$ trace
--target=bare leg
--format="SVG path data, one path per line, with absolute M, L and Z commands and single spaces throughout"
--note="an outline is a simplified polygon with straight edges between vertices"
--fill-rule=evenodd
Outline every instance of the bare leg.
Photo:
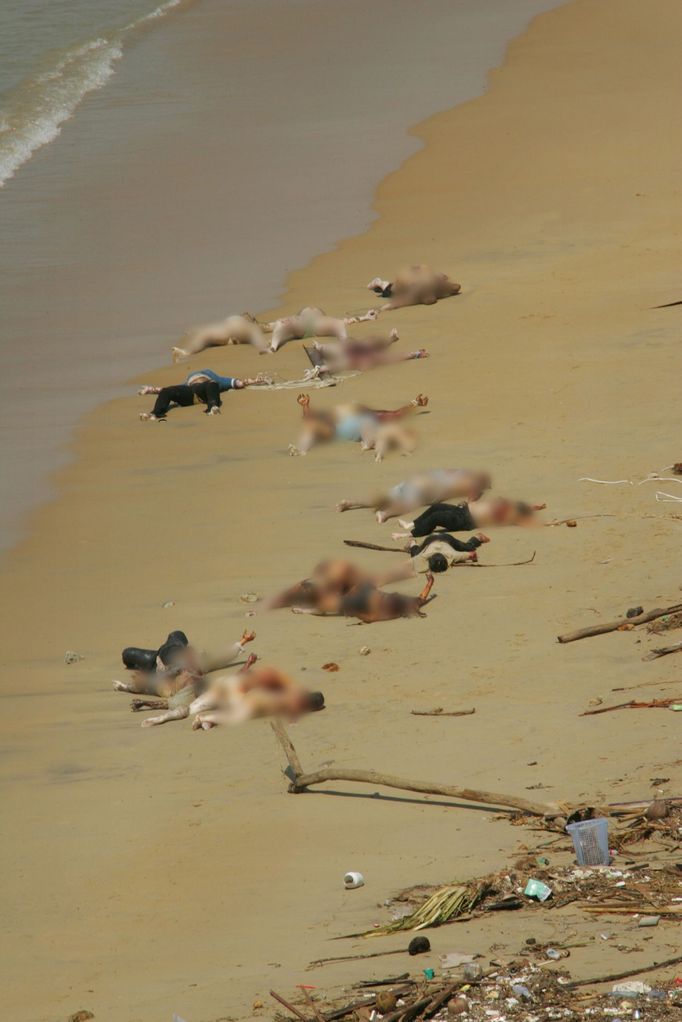
M 164 713 L 154 717 L 150 717 L 143 720 L 141 726 L 146 728 L 163 724 L 170 721 L 185 719 L 189 714 L 189 708 L 184 706 L 168 710 Z
M 168 700 L 159 698 L 160 699 L 138 697 L 131 700 L 130 708 L 132 712 L 137 712 L 146 709 L 168 709 Z
M 289 341 L 300 338 L 300 333 L 294 324 L 286 320 L 281 320 L 275 326 L 272 332 L 272 337 L 270 345 L 270 351 L 275 352 L 282 346 Z
M 150 394 L 159 394 L 161 389 L 160 387 L 151 385 L 145 385 L 138 390 L 138 395 L 143 396 Z
M 208 730 L 216 726 L 224 724 L 234 723 L 234 718 L 232 714 L 226 711 L 213 711 L 197 715 L 194 719 L 192 725 L 192 730 Z
M 135 693 L 141 690 L 133 686 L 128 683 L 118 680 L 114 680 L 112 683 L 114 690 L 124 692 L 131 693 Z
M 346 500 L 341 500 L 336 506 L 336 511 L 343 512 L 349 510 L 372 508 L 376 506 L 376 502 L 367 503 L 358 501 Z

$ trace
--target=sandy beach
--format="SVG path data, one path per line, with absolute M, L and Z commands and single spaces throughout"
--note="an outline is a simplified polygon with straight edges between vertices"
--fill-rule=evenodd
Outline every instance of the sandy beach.
M 671 122 L 682 83 L 678 51 L 682 12 L 672 0 L 575 0 L 540 16 L 512 45 L 484 95 L 419 124 L 413 131 L 423 146 L 379 187 L 372 226 L 290 275 L 282 302 L 269 316 L 313 302 L 334 313 L 364 307 L 367 279 L 424 260 L 463 282 L 461 297 L 385 315 L 380 325 L 400 328 L 402 348 L 428 347 L 430 359 L 375 371 L 313 394 L 322 406 L 349 399 L 392 407 L 423 391 L 431 397 L 416 455 L 376 464 L 353 445 L 337 445 L 294 459 L 285 454 L 300 425 L 294 391 L 230 393 L 217 420 L 190 409 L 157 426 L 136 421 L 150 399 L 122 397 L 90 413 L 77 430 L 73 462 L 57 475 L 57 498 L 34 514 L 28 537 L 5 557 L 1 600 L 6 634 L 3 688 L 3 799 L 9 833 L 0 860 L 7 882 L 2 922 L 7 1016 L 18 1022 L 48 1022 L 85 1007 L 99 1018 L 146 1022 L 178 1014 L 190 1022 L 252 1017 L 253 1000 L 300 983 L 342 983 L 374 975 L 363 962 L 305 973 L 306 964 L 339 948 L 328 939 L 385 920 L 382 902 L 402 887 L 481 875 L 510 863 L 537 835 L 486 812 L 341 782 L 298 797 L 287 794 L 283 758 L 267 722 L 197 734 L 184 722 L 146 732 L 111 685 L 124 644 L 153 645 L 177 627 L 208 648 L 255 627 L 255 652 L 325 692 L 328 708 L 290 729 L 304 765 L 361 767 L 551 800 L 623 801 L 651 796 L 653 777 L 666 777 L 665 793 L 682 794 L 677 715 L 655 709 L 579 718 L 592 700 L 619 701 L 615 688 L 629 688 L 631 697 L 682 695 L 677 657 L 642 662 L 652 638 L 638 630 L 560 647 L 557 633 L 680 599 L 680 505 L 655 500 L 656 490 L 679 491 L 675 483 L 607 486 L 578 479 L 639 480 L 680 460 L 673 382 L 679 369 L 679 308 L 652 308 L 680 298 L 682 146 Z M 246 619 L 243 592 L 274 593 L 352 538 L 387 543 L 391 534 L 366 512 L 338 515 L 335 502 L 395 483 L 419 468 L 460 465 L 489 469 L 496 493 L 547 503 L 549 516 L 578 518 L 578 528 L 498 530 L 480 559 L 501 562 L 536 556 L 533 565 L 485 570 L 462 567 L 438 579 L 426 619 L 365 626 L 276 612 Z M 443 951 L 516 950 L 529 933 L 521 913 L 434 930 L 432 964 Z M 265 370 L 296 379 L 305 365 L 299 342 L 266 359 L 245 348 L 224 349 L 188 363 L 243 375 Z M 533 937 L 555 940 L 569 929 L 593 939 L 605 925 L 570 909 L 533 922 Z M 597 941 L 571 955 L 576 977 L 625 967 L 613 941 Z M 625 964 L 671 956 L 680 943 L 676 923 L 663 921 Z M 409 713 L 434 706 L 477 709 L 474 716 L 440 720 Z M 340 881 L 348 868 L 364 872 L 366 887 L 346 893 Z M 368 565 L 392 564 L 393 554 L 366 553 L 356 559 Z M 160 384 L 177 381 L 184 370 L 169 366 L 153 375 Z M 608 927 L 634 944 L 631 921 L 617 919 Z M 77 650 L 85 659 L 67 667 L 64 651 Z M 383 939 L 382 949 L 405 945 L 401 935 Z M 320 670 L 328 660 L 341 665 L 336 675 Z

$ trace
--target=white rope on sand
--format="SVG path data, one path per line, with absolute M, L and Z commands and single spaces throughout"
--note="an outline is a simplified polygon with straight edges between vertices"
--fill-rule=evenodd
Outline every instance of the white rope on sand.
M 657 502 L 678 502 L 682 503 L 682 496 L 677 496 L 666 493 L 662 491 L 656 491 L 655 498 Z
M 261 384 L 251 389 L 265 390 L 298 389 L 302 387 L 322 388 L 334 386 L 346 379 L 359 375 L 359 372 L 350 372 L 341 374 L 334 376 L 330 374 L 319 375 L 316 369 L 311 368 L 305 372 L 303 378 L 296 380 L 291 380 L 277 381 L 273 378 L 267 383 Z
M 633 481 L 628 479 L 614 480 L 603 480 L 597 479 L 590 477 L 582 477 L 577 481 L 587 481 L 604 485 L 618 485 L 623 484 L 634 485 Z

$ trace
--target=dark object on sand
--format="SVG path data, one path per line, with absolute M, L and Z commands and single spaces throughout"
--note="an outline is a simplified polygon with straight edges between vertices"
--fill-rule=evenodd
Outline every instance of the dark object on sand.
M 513 895 L 509 895 L 498 901 L 486 906 L 486 911 L 498 911 L 515 910 L 523 907 L 523 902 L 518 898 Z
M 682 300 L 678 300 L 667 303 L 665 303 L 651 308 L 655 309 L 659 309 L 672 307 L 682 305 Z
M 431 949 L 430 941 L 426 937 L 420 936 L 412 939 L 408 946 L 408 953 L 413 956 L 430 951 Z
M 627 610 L 626 615 L 628 619 L 640 616 L 645 612 L 642 606 L 636 606 L 638 607 L 633 607 Z
M 168 657 L 172 657 L 173 653 L 176 649 L 188 646 L 189 641 L 184 632 L 177 630 L 170 633 L 164 643 L 156 650 L 133 647 L 126 647 L 122 652 L 122 659 L 124 666 L 128 669 L 141 670 L 147 672 L 155 672 L 157 657 L 165 664 Z
M 682 475 L 682 462 L 678 462 L 680 463 L 675 463 L 672 468 L 672 470 L 675 474 Z

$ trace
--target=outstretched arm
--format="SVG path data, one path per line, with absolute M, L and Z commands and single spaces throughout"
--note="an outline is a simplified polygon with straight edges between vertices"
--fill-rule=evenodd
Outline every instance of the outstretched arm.
M 398 566 L 389 571 L 371 577 L 371 582 L 377 589 L 387 585 L 415 577 L 416 573 L 413 559 L 409 558 Z
M 358 323 L 370 321 L 376 321 L 379 315 L 379 309 L 370 309 L 362 315 L 354 316 L 344 317 L 343 322 L 347 325 L 352 325 Z
M 426 577 L 426 583 L 418 598 L 422 606 L 427 600 L 434 583 L 434 577 L 430 572 Z
M 254 640 L 256 636 L 254 631 L 244 630 L 240 639 L 225 651 L 211 656 L 207 655 L 203 656 L 202 673 L 207 674 L 215 671 L 224 669 L 231 665 L 240 658 L 244 651 L 245 646 Z

